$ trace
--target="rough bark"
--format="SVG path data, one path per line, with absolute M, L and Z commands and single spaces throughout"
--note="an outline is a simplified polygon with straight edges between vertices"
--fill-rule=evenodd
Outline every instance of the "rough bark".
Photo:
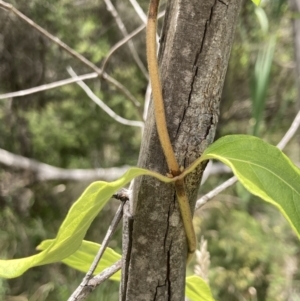
M 206 147 L 213 141 L 218 120 L 220 98 L 232 43 L 241 0 L 168 0 L 167 8 L 162 33 L 159 59 L 163 91 L 169 132 L 179 163 L 186 167 L 202 154 Z M 150 177 L 144 177 L 136 180 L 133 193 L 133 199 L 128 216 L 124 223 L 123 252 L 125 258 L 122 270 L 122 282 L 120 292 L 120 300 L 126 301 L 153 300 L 184 300 L 185 275 L 187 250 L 186 240 L 176 198 L 174 187 L 160 182 Z M 168 171 L 164 156 L 158 139 L 152 106 L 150 107 L 139 158 L 139 166 L 160 172 L 165 175 Z M 187 191 L 193 209 L 204 166 L 200 166 L 197 170 L 186 178 Z

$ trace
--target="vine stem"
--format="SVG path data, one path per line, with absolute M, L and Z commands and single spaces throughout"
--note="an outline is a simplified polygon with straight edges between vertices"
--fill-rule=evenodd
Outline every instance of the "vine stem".
M 188 258 L 187 262 L 189 263 L 189 262 L 193 255 L 196 249 L 197 241 L 192 220 L 193 218 L 185 188 L 184 179 L 180 179 L 180 180 L 175 181 L 175 188 L 179 207 L 184 227 L 187 239 L 188 245 Z
M 181 174 L 180 173 L 179 165 L 176 159 L 170 139 L 167 128 L 161 85 L 158 66 L 156 52 L 156 37 L 157 17 L 159 2 L 159 0 L 151 0 L 149 8 L 147 26 L 146 33 L 147 55 L 148 67 L 152 90 L 154 106 L 156 124 L 160 142 L 162 146 L 164 154 L 165 155 L 170 172 L 173 176 Z
M 159 0 L 150 0 L 146 33 L 147 54 L 148 66 L 153 98 L 156 125 L 159 138 L 167 163 L 170 172 L 173 177 L 178 176 L 182 173 L 176 158 L 170 139 L 167 128 L 163 98 L 156 52 L 156 37 L 157 19 Z M 189 253 L 188 258 L 188 263 L 196 248 L 196 237 L 192 221 L 192 213 L 190 207 L 188 198 L 185 189 L 184 178 L 175 181 L 175 188 L 180 211 L 184 227 L 187 240 Z

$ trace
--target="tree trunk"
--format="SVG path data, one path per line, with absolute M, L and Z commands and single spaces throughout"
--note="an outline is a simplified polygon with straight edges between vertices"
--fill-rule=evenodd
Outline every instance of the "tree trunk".
M 207 146 L 213 141 L 218 120 L 220 98 L 237 20 L 242 0 L 168 0 L 162 34 L 159 61 L 165 106 L 170 137 L 178 160 L 181 166 L 186 167 L 201 155 Z M 143 177 L 135 181 L 132 200 L 124 221 L 123 247 L 124 261 L 122 271 L 122 281 L 120 291 L 120 300 L 125 301 L 165 300 L 180 301 L 184 300 L 185 275 L 187 252 L 187 245 L 184 231 L 173 185 L 162 183 L 152 177 Z M 139 158 L 139 166 L 165 174 L 169 171 L 158 139 L 152 106 L 150 107 Z M 186 187 L 192 209 L 194 206 L 204 166 L 201 166 L 185 179 Z

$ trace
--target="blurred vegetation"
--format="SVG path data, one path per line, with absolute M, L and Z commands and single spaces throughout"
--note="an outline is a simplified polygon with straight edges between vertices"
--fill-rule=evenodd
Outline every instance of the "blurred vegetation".
M 266 301 L 300 300 L 299 243 L 284 219 L 273 207 L 248 194 L 241 185 L 237 184 L 213 200 L 196 215 L 198 230 L 208 241 L 208 248 L 211 258 L 210 283 L 217 300 L 234 301 L 254 300 Z M 244 3 L 236 33 L 222 98 L 220 120 L 217 137 L 233 133 L 246 133 L 258 135 L 275 145 L 287 130 L 299 107 L 295 82 L 294 49 L 290 10 L 286 0 L 265 0 L 261 8 L 256 8 L 249 0 Z M 92 102 L 75 83 L 55 89 L 18 98 L 0 101 L 0 148 L 53 165 L 65 168 L 90 168 L 120 166 L 126 164 L 134 165 L 137 161 L 141 136 L 140 129 L 118 124 Z M 53 238 L 70 205 L 88 184 L 56 181 L 36 183 L 28 171 L 16 170 L 0 166 L 0 256 L 10 258 L 29 256 L 42 239 Z M 66 67 L 71 65 L 78 74 L 84 74 L 92 71 L 50 42 L 13 15 L 0 9 L 0 94 L 16 91 L 68 78 Z M 111 47 L 123 37 L 103 1 L 59 0 L 45 1 L 31 0 L 9 1 L 26 15 L 99 66 Z M 0 300 L 13 301 L 65 301 L 84 275 L 60 264 L 34 268 L 20 278 L 7 281 L 0 278 Z M 124 84 L 143 106 L 147 82 L 141 71 L 136 67 L 127 46 L 123 46 L 109 61 L 106 72 Z M 131 102 L 107 82 L 94 79 L 86 82 L 95 93 L 118 114 L 127 119 L 140 120 L 139 113 Z M 88 239 L 100 242 L 118 204 L 113 201 L 98 217 L 88 235 Z M 129 33 L 142 23 L 130 4 L 117 0 L 113 1 Z M 93 293 L 89 300 L 116 300 L 118 295 L 118 285 L 108 281 Z M 145 38 L 143 32 L 133 39 L 138 53 L 145 65 Z M 295 162 L 299 162 L 299 143 L 295 137 L 285 151 Z M 205 193 L 226 179 L 225 175 L 210 177 L 199 193 Z M 120 251 L 121 230 L 110 245 Z M 139 3 L 146 10 L 149 2 L 144 0 Z

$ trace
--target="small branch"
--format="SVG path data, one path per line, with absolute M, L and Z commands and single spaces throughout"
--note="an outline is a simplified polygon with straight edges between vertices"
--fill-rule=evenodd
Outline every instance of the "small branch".
M 140 18 L 144 24 L 147 24 L 147 16 L 144 12 L 139 4 L 136 0 L 129 0 L 137 14 Z M 156 39 L 158 45 L 159 43 L 159 38 L 158 34 L 156 34 Z M 160 17 L 161 13 L 158 14 L 158 20 Z M 163 14 L 164 16 L 164 11 Z
M 104 0 L 106 4 L 107 8 L 107 10 L 111 13 L 115 20 L 120 30 L 125 38 L 128 36 L 128 32 L 124 24 L 117 11 L 110 0 Z M 149 79 L 148 73 L 138 54 L 132 41 L 129 38 L 128 42 L 128 46 L 135 61 L 138 66 L 144 75 L 146 79 Z
M 19 97 L 32 94 L 43 91 L 48 90 L 62 86 L 74 83 L 80 81 L 99 77 L 97 73 L 90 73 L 88 74 L 82 75 L 71 79 L 67 79 L 48 84 L 46 84 L 36 87 L 28 89 L 15 92 L 12 92 L 0 95 L 0 100 L 2 99 L 6 99 L 10 98 Z M 140 107 L 140 103 L 131 95 L 127 95 L 127 96 L 135 106 L 136 107 Z M 118 87 L 119 83 L 115 80 L 114 85 L 120 89 L 122 89 L 122 85 Z M 110 77 L 110 80 L 114 81 L 114 79 Z M 138 110 L 139 115 L 141 115 L 140 111 Z M 127 92 L 123 93 L 126 94 Z
M 114 274 L 121 269 L 122 263 L 122 259 L 118 261 L 110 267 L 106 269 L 101 273 L 92 278 L 88 283 L 88 286 L 91 287 L 95 288 Z
M 102 71 L 103 72 L 104 72 L 108 62 L 111 57 L 114 53 L 116 51 L 125 44 L 131 39 L 143 30 L 146 26 L 147 25 L 143 24 L 136 29 L 121 40 L 113 46 L 110 50 L 108 54 L 104 60 L 101 67 Z M 164 16 L 165 12 L 166 11 L 162 12 L 158 15 L 158 19 Z
M 137 14 L 145 25 L 147 24 L 147 16 L 139 4 L 136 0 L 129 0 L 135 10 Z
M 196 203 L 195 210 L 198 210 L 210 200 L 223 191 L 238 181 L 236 177 L 234 176 L 232 177 L 220 185 L 215 188 L 205 195 L 198 199 Z
M 118 200 L 119 200 L 124 203 L 124 202 L 129 201 L 130 197 L 132 193 L 132 190 L 129 188 L 130 189 L 122 188 L 120 191 L 112 195 L 112 198 L 114 198 Z
M 12 12 L 17 16 L 27 23 L 53 42 L 58 45 L 74 57 L 76 58 L 92 69 L 101 76 L 101 70 L 96 67 L 98 66 L 95 65 L 73 49 L 71 48 L 59 39 L 48 32 L 40 26 L 26 16 L 18 10 L 12 5 L 0 0 L 0 7 L 2 7 Z
M 97 73 L 93 72 L 88 74 L 82 75 L 75 78 L 75 77 L 70 79 L 70 78 L 52 83 L 48 84 L 46 84 L 32 88 L 27 89 L 15 92 L 12 92 L 0 95 L 0 100 L 2 99 L 6 99 L 20 97 L 40 92 L 48 90 L 66 85 L 74 83 L 78 81 L 91 79 L 99 77 Z
M 63 42 L 59 39 L 48 32 L 23 14 L 12 5 L 0 0 L 0 7 L 12 12 L 21 19 L 41 33 L 43 35 L 59 46 L 73 56 L 89 67 L 93 70 L 100 76 L 116 87 L 125 95 L 136 105 L 139 103 L 131 93 L 120 83 L 111 77 L 107 74 L 102 72 L 103 71 L 90 61 Z
M 86 300 L 91 292 L 95 290 L 96 286 L 97 287 L 110 277 L 121 269 L 122 265 L 122 260 L 120 260 L 111 266 L 112 267 L 107 268 L 97 275 L 91 279 L 89 281 L 82 291 L 81 292 L 76 299 L 72 299 L 78 301 L 82 301 Z
M 229 179 L 205 195 L 198 199 L 196 203 L 195 210 L 199 209 L 204 205 L 210 200 L 227 188 L 229 187 L 238 181 L 238 179 L 234 176 Z M 297 114 L 290 127 L 279 143 L 278 142 L 277 147 L 281 150 L 283 150 L 287 144 L 295 134 L 298 129 L 300 125 L 300 110 Z
M 140 121 L 134 121 L 126 119 L 118 115 L 110 108 L 98 97 L 94 94 L 88 86 L 82 81 L 77 81 L 77 84 L 84 90 L 91 100 L 95 102 L 96 104 L 112 118 L 116 121 L 120 123 L 125 125 L 137 127 L 141 127 L 143 130 L 144 124 L 144 123 Z M 76 78 L 78 77 L 71 67 L 67 68 L 68 73 L 73 77 L 71 78 Z
M 80 284 L 67 301 L 78 301 L 80 296 L 87 286 L 89 281 L 93 274 L 107 247 L 109 242 L 117 227 L 121 219 L 123 214 L 123 211 L 124 201 L 119 207 L 111 223 L 99 250 L 97 254 L 94 259 L 93 263 Z M 82 298 L 79 300 L 83 300 Z
M 136 35 L 142 31 L 146 26 L 145 25 L 141 25 L 131 33 L 126 36 L 112 47 L 109 52 L 105 59 L 104 60 L 102 66 L 102 71 L 104 72 L 105 69 L 108 62 L 108 61 L 114 52 L 119 49 L 119 48 L 125 44 Z M 148 79 L 148 74 L 147 77 Z
M 117 179 L 127 171 L 129 167 L 128 166 L 108 168 L 88 169 L 65 169 L 53 166 L 43 163 L 39 162 L 35 160 L 11 153 L 3 149 L 0 149 L 0 163 L 6 166 L 14 168 L 18 168 L 30 171 L 34 173 L 35 180 L 39 181 L 60 180 L 85 181 L 101 180 L 112 181 Z
M 283 149 L 284 149 L 287 144 L 295 134 L 296 131 L 298 130 L 300 122 L 300 110 L 297 114 L 290 127 L 284 136 L 281 140 L 277 145 L 278 148 L 282 150 Z
M 149 82 L 147 86 L 146 92 L 145 95 L 144 109 L 143 116 L 143 120 L 146 121 L 148 114 L 149 107 L 151 99 L 151 96 L 152 90 L 150 82 Z

